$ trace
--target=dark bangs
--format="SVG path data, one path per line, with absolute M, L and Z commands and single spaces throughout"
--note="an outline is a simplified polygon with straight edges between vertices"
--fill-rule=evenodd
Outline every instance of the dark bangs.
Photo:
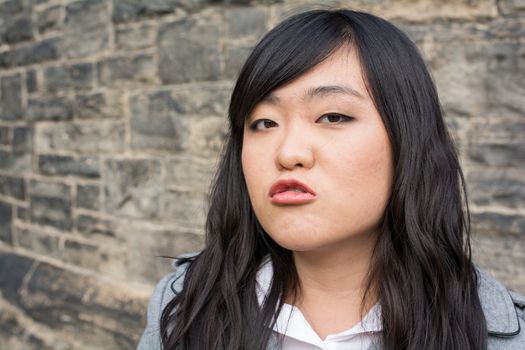
M 290 17 L 287 21 L 283 22 L 265 36 L 250 54 L 242 68 L 232 94 L 229 110 L 230 125 L 234 134 L 242 130 L 245 120 L 258 102 L 274 89 L 290 81 L 306 72 L 324 60 L 340 47 L 351 43 L 353 34 L 346 18 L 337 12 L 312 11 L 307 14 L 301 14 Z

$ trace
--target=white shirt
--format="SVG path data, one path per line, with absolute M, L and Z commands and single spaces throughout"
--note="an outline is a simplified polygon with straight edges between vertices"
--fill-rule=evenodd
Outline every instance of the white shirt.
M 284 340 L 282 350 L 360 350 L 368 349 L 374 340 L 378 338 L 382 329 L 380 305 L 378 303 L 374 305 L 360 322 L 349 329 L 339 333 L 328 335 L 324 340 L 320 338 L 307 321 L 300 310 L 296 307 L 290 304 L 284 303 L 273 328 L 273 331 L 284 335 Z M 269 256 L 263 262 L 257 273 L 257 293 L 259 304 L 262 305 L 271 285 L 273 274 L 273 269 Z

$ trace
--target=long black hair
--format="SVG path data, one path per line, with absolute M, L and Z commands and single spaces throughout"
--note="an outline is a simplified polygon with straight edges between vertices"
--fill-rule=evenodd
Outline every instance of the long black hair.
M 256 104 L 271 91 L 310 70 L 345 44 L 357 49 L 368 90 L 388 132 L 393 151 L 395 168 L 392 191 L 380 227 L 367 282 L 367 290 L 376 289 L 382 312 L 382 347 L 391 350 L 487 349 L 487 329 L 477 290 L 477 275 L 471 260 L 469 212 L 463 176 L 454 145 L 447 131 L 435 87 L 423 60 L 414 44 L 390 22 L 366 13 L 339 9 L 307 11 L 288 18 L 268 33 L 254 49 L 243 66 L 233 91 L 229 108 L 229 132 L 212 188 L 207 219 L 205 248 L 194 258 L 179 260 L 179 264 L 188 263 L 183 289 L 164 309 L 161 321 L 162 342 L 165 349 L 203 350 L 218 349 L 265 350 L 271 337 L 276 304 L 278 313 L 284 302 L 281 296 L 297 294 L 298 278 L 291 252 L 275 243 L 260 225 L 251 206 L 241 165 L 241 156 L 244 121 Z M 274 275 L 266 302 L 260 307 L 256 295 L 256 271 L 267 254 L 271 257 Z

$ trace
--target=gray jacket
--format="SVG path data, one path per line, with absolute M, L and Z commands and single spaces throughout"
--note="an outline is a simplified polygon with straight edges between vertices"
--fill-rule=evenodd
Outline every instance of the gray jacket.
M 485 272 L 478 269 L 479 275 L 479 281 L 478 292 L 487 323 L 488 333 L 488 350 L 525 350 L 525 297 L 516 293 L 508 291 L 502 284 Z M 166 276 L 157 284 L 154 293 L 149 302 L 147 313 L 147 325 L 138 345 L 138 350 L 161 350 L 160 333 L 160 320 L 161 312 L 170 300 L 181 290 L 187 264 L 184 264 L 172 273 Z M 276 338 L 271 341 L 268 348 L 273 348 Z

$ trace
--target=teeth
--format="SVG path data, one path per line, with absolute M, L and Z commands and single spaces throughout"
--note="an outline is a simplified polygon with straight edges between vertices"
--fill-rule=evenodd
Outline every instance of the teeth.
M 300 189 L 294 188 L 290 188 L 289 191 L 296 192 L 300 192 L 304 193 L 306 192 Z

